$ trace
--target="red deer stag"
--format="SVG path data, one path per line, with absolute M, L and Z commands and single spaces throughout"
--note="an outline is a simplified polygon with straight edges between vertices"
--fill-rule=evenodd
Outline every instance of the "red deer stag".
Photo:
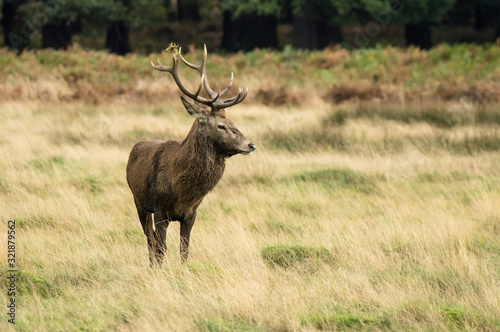
M 126 170 L 128 183 L 133 195 L 139 218 L 147 240 L 151 266 L 161 265 L 166 251 L 166 231 L 170 221 L 180 221 L 180 249 L 181 261 L 185 262 L 188 256 L 188 249 L 191 230 L 195 221 L 197 209 L 206 194 L 213 189 L 223 175 L 226 159 L 236 154 L 249 154 L 255 150 L 255 146 L 240 132 L 225 114 L 225 109 L 245 100 L 248 90 L 239 89 L 239 93 L 233 97 L 224 99 L 220 98 L 231 88 L 234 78 L 233 74 L 229 84 L 223 91 L 215 92 L 210 88 L 206 73 L 207 51 L 205 46 L 203 59 L 201 65 L 195 65 L 185 60 L 179 47 L 178 54 L 173 54 L 173 67 L 164 67 L 158 59 L 158 65 L 152 64 L 155 69 L 170 73 L 178 87 L 186 96 L 196 102 L 192 103 L 181 97 L 182 102 L 187 111 L 195 120 L 186 138 L 182 141 L 166 141 L 156 140 L 139 142 L 133 148 L 130 154 Z M 184 85 L 178 73 L 179 58 L 189 67 L 198 71 L 201 76 L 201 82 L 196 92 L 189 91 Z M 200 96 L 202 85 L 208 94 L 208 98 Z

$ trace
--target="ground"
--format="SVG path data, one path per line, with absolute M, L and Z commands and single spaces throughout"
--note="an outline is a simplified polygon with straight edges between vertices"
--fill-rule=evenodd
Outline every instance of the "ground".
M 474 95 L 446 99 L 437 86 L 469 87 L 464 82 L 434 82 L 416 76 L 414 85 L 388 96 L 390 77 L 378 76 L 385 84 L 364 87 L 347 78 L 350 68 L 343 68 L 344 86 L 319 69 L 310 75 L 334 85 L 306 91 L 297 83 L 288 89 L 281 89 L 279 79 L 271 84 L 270 96 L 264 94 L 262 83 L 244 69 L 252 65 L 244 63 L 234 77 L 250 87 L 248 100 L 226 112 L 236 125 L 258 148 L 252 155 L 230 157 L 221 183 L 202 201 L 193 230 L 188 263 L 180 265 L 178 223 L 170 224 L 167 235 L 168 251 L 163 269 L 150 269 L 146 243 L 125 178 L 125 168 L 129 151 L 141 139 L 183 139 L 193 123 L 167 79 L 151 77 L 147 84 L 136 82 L 137 91 L 152 91 L 150 96 L 123 94 L 111 99 L 111 87 L 96 96 L 83 93 L 75 97 L 72 84 L 59 95 L 50 88 L 64 85 L 60 79 L 38 75 L 19 98 L 5 98 L 0 104 L 3 125 L 0 135 L 0 209 L 4 224 L 1 254 L 7 256 L 7 219 L 16 219 L 16 325 L 9 324 L 6 314 L 0 321 L 0 329 L 26 331 L 111 330 L 234 331 L 393 330 L 477 330 L 494 331 L 500 329 L 500 219 L 497 212 L 500 195 L 500 117 L 495 99 L 498 73 L 492 69 L 484 81 L 471 77 L 470 85 L 485 94 L 475 99 Z M 309 55 L 315 61 L 341 61 L 342 54 L 320 53 Z M 326 95 L 335 85 L 352 87 L 334 98 Z M 397 96 L 420 88 L 424 99 Z M 9 283 L 2 283 L 2 304 L 7 307 Z M 253 55 L 232 60 L 251 63 Z M 285 65 L 293 69 L 293 53 Z M 160 87 L 167 91 L 162 101 Z M 1 271 L 10 269 L 3 261 Z M 257 64 L 263 55 L 255 53 Z M 443 69 L 440 61 L 434 69 Z M 12 77 L 13 84 L 22 78 Z

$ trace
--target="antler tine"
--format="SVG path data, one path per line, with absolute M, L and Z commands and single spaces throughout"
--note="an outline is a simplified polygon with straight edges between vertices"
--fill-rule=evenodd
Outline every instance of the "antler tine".
M 151 65 L 156 69 L 160 71 L 172 72 L 173 67 L 166 67 L 162 65 L 159 58 L 157 59 L 158 65 L 155 65 L 152 60 L 151 63 Z M 174 61 L 174 66 L 175 64 L 175 59 Z
M 212 91 L 214 93 L 213 97 L 212 95 L 209 96 L 213 99 L 209 99 L 210 104 L 212 104 L 215 103 L 220 96 L 221 95 L 220 92 L 216 93 Z M 200 88 L 199 86 L 199 90 L 201 90 L 201 86 L 206 80 L 206 74 L 202 74 Z M 209 105 L 211 106 L 213 105 Z
M 203 80 L 203 74 L 201 80 L 201 81 L 199 86 L 197 90 L 193 99 L 196 100 L 198 100 L 199 93 L 201 92 Z
M 220 96 L 222 96 L 229 90 L 230 90 L 232 85 L 234 81 L 234 75 L 232 71 L 231 76 L 231 81 L 227 87 L 221 92 L 220 93 L 219 92 Z
M 181 52 L 182 48 L 180 47 L 179 46 L 179 51 L 178 53 L 183 62 L 189 67 L 196 70 L 201 74 L 199 75 L 203 75 L 205 71 L 204 69 L 205 63 L 205 59 L 207 58 L 204 58 L 201 65 L 196 65 L 189 62 L 182 56 Z
M 204 75 L 203 85 L 205 89 L 209 95 L 214 101 L 216 100 L 216 96 L 221 96 L 214 91 L 213 91 L 209 85 L 206 73 L 206 64 L 208 55 L 207 54 L 207 49 L 205 44 L 204 47 L 204 53 L 202 62 L 200 65 L 196 65 L 192 63 L 191 63 L 184 58 L 181 53 L 181 48 L 179 48 L 179 55 L 183 62 L 189 67 L 198 71 L 203 78 Z
M 207 48 L 205 43 L 204 46 L 204 53 L 203 57 L 202 66 L 203 74 L 205 74 L 204 86 L 211 99 L 217 100 L 216 99 L 215 97 L 217 96 L 217 99 L 220 95 L 220 94 L 213 91 L 209 85 L 208 80 L 206 73 L 206 64 L 208 55 L 207 54 Z
M 204 98 L 199 96 L 204 82 L 204 75 L 202 75 L 201 81 L 199 86 L 196 92 L 194 93 L 188 90 L 184 85 L 179 75 L 178 67 L 180 52 L 173 56 L 173 63 L 172 67 L 166 67 L 162 65 L 158 58 L 158 65 L 156 65 L 152 62 L 151 62 L 154 68 L 160 71 L 165 71 L 170 73 L 174 79 L 175 82 L 179 88 L 185 95 L 194 100 L 206 105 L 211 106 L 216 99 L 210 99 Z
M 235 96 L 230 98 L 219 100 L 217 102 L 217 107 L 220 108 L 224 108 L 228 107 L 233 106 L 243 101 L 246 97 L 248 92 L 248 87 L 243 94 L 243 88 L 239 87 L 239 93 Z M 234 81 L 234 73 L 231 73 L 231 81 L 229 84 L 223 91 L 219 93 L 220 95 L 221 96 L 225 94 L 231 88 Z
M 234 96 L 234 97 L 223 100 L 222 101 L 220 105 L 220 108 L 225 108 L 230 107 L 242 102 L 246 97 L 248 93 L 248 87 L 244 92 L 242 88 L 240 86 L 238 95 Z
M 223 104 L 226 104 L 231 103 L 235 101 L 241 96 L 242 90 L 243 89 L 239 88 L 239 93 L 236 95 L 230 98 L 225 99 L 221 100 L 222 105 Z

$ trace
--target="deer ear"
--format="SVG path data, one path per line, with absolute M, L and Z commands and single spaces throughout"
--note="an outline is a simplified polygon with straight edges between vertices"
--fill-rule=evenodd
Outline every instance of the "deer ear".
M 204 109 L 194 104 L 192 104 L 186 100 L 182 95 L 181 98 L 181 99 L 184 106 L 189 114 L 193 117 L 197 119 L 203 119 L 206 117 L 206 113 Z

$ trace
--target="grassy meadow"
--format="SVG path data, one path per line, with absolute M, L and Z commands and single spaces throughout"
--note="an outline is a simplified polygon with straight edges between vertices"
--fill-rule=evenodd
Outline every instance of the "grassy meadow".
M 339 48 L 310 53 L 286 49 L 282 52 L 259 51 L 225 56 L 209 55 L 208 73 L 212 87 L 226 85 L 233 70 L 236 86 L 249 86 L 249 95 L 246 101 L 226 112 L 236 125 L 258 147 L 254 154 L 229 158 L 223 180 L 203 201 L 193 230 L 188 263 L 180 265 L 178 223 L 171 223 L 167 233 L 168 252 L 162 269 L 150 269 L 146 243 L 124 175 L 129 151 L 137 141 L 151 139 L 184 139 L 193 121 L 183 108 L 170 74 L 155 72 L 148 63 L 157 55 L 121 57 L 74 48 L 66 52 L 45 51 L 24 53 L 19 57 L 0 50 L 0 214 L 2 218 L 1 264 L 2 276 L 7 272 L 7 219 L 16 219 L 16 325 L 9 324 L 5 312 L 0 320 L 1 331 L 307 331 L 326 330 L 419 331 L 500 331 L 500 46 L 442 45 L 430 51 L 390 48 L 348 52 Z M 199 78 L 182 67 L 182 75 L 194 90 Z M 6 313 L 8 282 L 2 280 L 1 305 Z M 195 63 L 202 54 L 198 51 L 185 55 Z M 171 63 L 163 55 L 162 64 Z

